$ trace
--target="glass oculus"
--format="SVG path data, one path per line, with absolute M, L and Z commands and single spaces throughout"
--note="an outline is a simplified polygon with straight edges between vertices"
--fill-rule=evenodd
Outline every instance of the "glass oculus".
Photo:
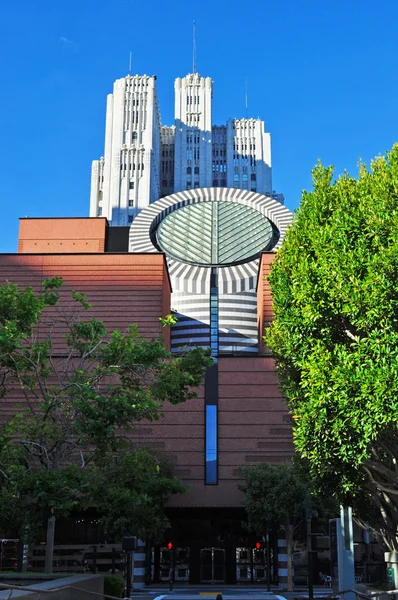
M 274 234 L 274 229 L 269 219 L 255 209 L 242 204 L 226 201 L 205 201 L 188 205 L 174 211 L 165 217 L 156 231 L 156 238 L 158 246 L 170 257 L 185 262 L 205 266 L 225 266 L 249 261 L 255 259 L 261 252 L 273 246 Z

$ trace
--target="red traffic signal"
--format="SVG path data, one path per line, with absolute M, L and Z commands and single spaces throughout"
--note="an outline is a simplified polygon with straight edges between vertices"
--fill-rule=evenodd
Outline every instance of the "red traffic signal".
M 261 542 L 256 542 L 255 546 L 256 550 L 260 550 L 261 548 Z
M 168 550 L 172 550 L 173 548 L 173 544 L 172 542 L 168 542 L 167 546 Z

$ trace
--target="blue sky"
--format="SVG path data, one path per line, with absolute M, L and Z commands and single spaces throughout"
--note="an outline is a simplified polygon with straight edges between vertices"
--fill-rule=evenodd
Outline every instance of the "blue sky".
M 366 161 L 390 148 L 398 138 L 398 2 L 394 0 L 300 0 L 254 0 L 247 2 L 232 0 L 203 0 L 199 2 L 148 0 L 2 0 L 0 8 L 0 62 L 2 82 L 0 98 L 0 159 L 2 223 L 0 241 L 0 252 L 15 252 L 17 247 L 18 217 L 23 216 L 84 216 L 88 214 L 91 160 L 100 157 L 103 151 L 106 94 L 112 91 L 113 80 L 127 74 L 130 49 L 133 54 L 133 73 L 156 75 L 163 123 L 173 124 L 174 77 L 186 75 L 192 69 L 192 20 L 197 22 L 197 70 L 214 80 L 214 124 L 221 124 L 231 117 L 245 117 L 245 78 L 248 82 L 248 115 L 263 118 L 272 136 L 273 188 L 285 194 L 287 206 L 292 210 L 298 205 L 302 189 L 311 188 L 311 168 L 319 157 L 326 164 L 335 164 L 337 174 L 346 169 L 355 175 L 360 156 Z

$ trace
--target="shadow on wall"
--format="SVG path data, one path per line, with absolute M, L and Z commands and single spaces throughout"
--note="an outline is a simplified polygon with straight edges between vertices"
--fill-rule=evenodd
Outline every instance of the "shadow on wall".
M 171 329 L 171 349 L 174 353 L 178 353 L 184 350 L 188 347 L 200 347 L 205 349 L 210 348 L 210 326 L 208 322 L 176 312 L 175 315 L 179 320 Z M 246 334 L 234 328 L 227 328 L 223 327 L 218 329 L 219 343 L 219 355 L 244 355 L 248 353 L 254 354 L 258 354 L 257 321 L 256 315 L 253 321 L 253 332 Z
M 206 152 L 210 132 L 197 128 L 189 127 L 180 120 L 175 119 L 175 132 L 182 132 L 181 152 L 176 155 L 175 144 L 162 144 L 160 162 L 160 198 L 176 192 L 203 187 L 227 187 L 252 191 L 262 194 L 277 197 L 272 188 L 272 167 L 257 157 L 265 149 L 256 147 L 254 138 L 238 136 L 244 143 L 239 145 L 245 150 L 239 150 L 235 142 L 235 136 L 236 132 L 233 125 L 234 121 L 229 121 L 229 125 L 213 126 L 212 132 L 211 154 Z M 207 156 L 201 156 L 205 150 Z

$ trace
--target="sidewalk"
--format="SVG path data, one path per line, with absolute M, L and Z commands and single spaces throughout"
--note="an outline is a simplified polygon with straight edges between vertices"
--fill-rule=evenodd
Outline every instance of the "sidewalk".
M 217 594 L 222 594 L 224 600 L 243 600 L 248 597 L 254 600 L 260 600 L 263 598 L 267 600 L 293 600 L 296 598 L 308 598 L 308 589 L 304 588 L 298 588 L 293 592 L 287 592 L 281 588 L 272 585 L 269 593 L 266 585 L 238 585 L 232 586 L 215 584 L 213 585 L 174 585 L 171 592 L 168 585 L 154 585 L 139 591 L 134 591 L 130 596 L 136 600 L 153 600 L 157 599 L 178 600 L 215 600 Z M 331 588 L 315 587 L 314 592 L 314 598 L 323 598 L 334 593 Z

